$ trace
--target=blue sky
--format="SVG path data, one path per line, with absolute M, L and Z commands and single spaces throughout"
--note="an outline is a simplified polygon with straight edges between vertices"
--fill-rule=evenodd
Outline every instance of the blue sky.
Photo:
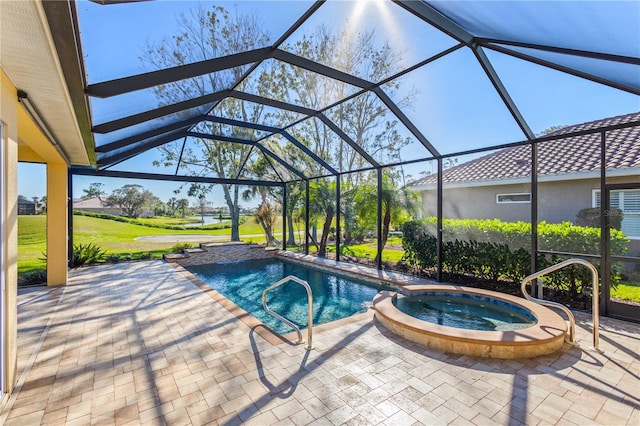
M 397 97 L 410 88 L 417 90 L 413 108 L 403 111 L 428 139 L 444 154 L 525 139 L 468 49 L 461 50 L 403 77 Z M 525 2 L 510 10 L 510 2 L 463 2 L 464 7 L 451 3 L 446 11 L 467 21 L 471 27 L 477 27 L 482 19 L 494 19 L 493 35 L 508 36 L 522 31 L 535 42 L 542 43 L 560 39 L 570 49 L 611 49 L 616 53 L 640 56 L 640 43 L 619 43 L 626 40 L 640 40 L 640 2 Z M 82 0 L 78 4 L 81 33 L 89 84 L 144 72 L 140 58 L 145 44 L 177 32 L 176 15 L 196 7 L 210 8 L 213 3 L 202 1 L 160 1 L 104 6 Z M 640 99 L 636 96 L 490 51 L 487 55 L 535 134 L 553 125 L 569 125 L 640 110 Z M 330 1 L 322 7 L 293 39 L 321 24 L 341 28 L 345 26 L 361 31 L 374 30 L 379 43 L 387 41 L 402 51 L 407 62 L 415 63 L 453 44 L 449 39 L 391 3 Z M 229 10 L 237 7 L 254 11 L 275 40 L 313 3 L 309 1 L 258 2 L 254 1 L 216 1 Z M 136 112 L 144 93 L 135 93 L 110 100 L 91 100 L 96 124 Z M 20 174 L 30 179 L 19 179 L 19 193 L 28 197 L 44 195 L 44 172 L 21 165 Z M 166 202 L 178 185 L 165 182 L 138 181 Z M 78 198 L 95 178 L 75 177 L 73 197 Z M 136 170 L 153 171 L 146 155 L 127 163 Z M 103 181 L 108 193 L 128 182 L 112 179 Z M 416 177 L 421 170 L 420 166 L 413 166 L 407 171 Z M 224 204 L 217 192 L 211 201 L 217 206 Z M 609 12 L 616 15 L 613 26 L 605 15 Z M 403 158 L 414 158 L 423 154 L 406 152 Z M 618 46 L 630 46 L 631 51 L 617 52 Z M 150 97 L 146 108 L 156 107 Z M 544 10 L 548 15 L 534 15 Z

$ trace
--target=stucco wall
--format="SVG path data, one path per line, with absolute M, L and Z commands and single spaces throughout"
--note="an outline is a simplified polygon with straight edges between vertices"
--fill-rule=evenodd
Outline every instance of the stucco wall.
M 545 221 L 551 223 L 559 223 L 565 221 L 576 222 L 576 216 L 581 209 L 592 207 L 592 197 L 593 189 L 600 189 L 600 183 L 598 179 L 580 180 L 556 182 L 546 182 L 538 184 L 538 217 L 540 221 Z
M 4 239 L 2 243 L 5 248 L 5 303 L 2 310 L 5 321 L 5 358 L 6 388 L 11 391 L 17 380 L 16 372 L 17 368 L 17 204 L 18 192 L 17 183 L 18 147 L 17 102 L 16 89 L 0 68 L 0 119 L 5 123 L 5 139 L 4 162 L 0 171 L 4 173 L 6 194 L 3 202 L 5 217 Z
M 443 202 L 443 217 L 457 219 L 491 219 L 496 218 L 506 221 L 530 221 L 531 203 L 509 203 L 497 204 L 496 199 L 497 194 L 514 193 L 530 193 L 530 184 L 514 184 L 509 185 L 444 189 Z M 538 187 L 538 220 L 553 223 L 568 221 L 575 222 L 577 213 L 584 208 L 591 207 L 592 199 L 592 189 L 599 189 L 599 181 L 595 179 L 553 182 L 539 182 Z M 423 191 L 422 197 L 428 216 L 436 215 L 436 196 L 435 191 Z

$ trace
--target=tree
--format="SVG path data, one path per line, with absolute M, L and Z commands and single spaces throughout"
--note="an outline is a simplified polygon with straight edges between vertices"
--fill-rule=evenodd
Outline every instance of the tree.
M 326 179 L 317 179 L 310 183 L 309 205 L 310 212 L 314 217 L 314 221 L 323 220 L 322 230 L 322 234 L 320 238 L 318 252 L 318 257 L 326 257 L 328 237 L 330 233 L 331 225 L 337 211 L 335 202 L 336 196 L 336 184 Z
M 268 246 L 272 246 L 276 245 L 278 241 L 274 236 L 274 227 L 276 220 L 276 211 L 268 199 L 264 199 L 257 210 L 255 214 L 255 220 L 261 227 L 264 231 Z
M 189 200 L 185 198 L 181 198 L 176 201 L 176 205 L 178 212 L 179 210 L 183 219 L 186 217 L 188 210 L 189 204 Z
M 355 34 L 346 24 L 343 30 L 337 32 L 321 26 L 306 34 L 294 44 L 282 47 L 295 54 L 371 81 L 380 81 L 392 74 L 398 63 L 403 62 L 403 52 L 387 44 L 377 45 L 374 31 Z M 398 121 L 375 93 L 367 91 L 326 111 L 325 115 L 347 134 L 355 143 L 380 163 L 400 161 L 400 152 L 410 141 L 399 134 Z M 348 84 L 318 76 L 310 71 L 299 68 L 280 67 L 274 69 L 273 74 L 262 79 L 272 82 L 269 94 L 287 102 L 301 105 L 313 109 L 322 109 L 331 104 L 337 99 L 347 97 L 352 89 Z M 346 142 L 316 118 L 303 121 L 288 131 L 330 165 L 341 172 L 370 167 L 370 163 Z M 282 148 L 280 144 L 274 142 L 267 146 L 309 176 L 327 175 L 327 170 L 293 147 Z M 397 81 L 383 84 L 384 91 L 402 108 L 410 108 L 416 93 L 413 88 L 403 89 L 404 95 L 397 95 L 400 87 Z M 356 222 L 352 197 L 342 197 L 345 240 L 351 240 Z M 364 174 L 352 173 L 342 176 L 342 192 L 358 187 Z M 281 118 L 286 121 L 288 112 L 284 112 Z M 301 198 L 303 191 L 298 191 L 296 195 Z M 292 223 L 289 212 L 287 212 L 288 222 Z
M 568 126 L 566 125 L 554 125 L 542 130 L 539 134 L 535 135 L 539 137 L 545 136 L 558 131 Z
M 303 194 L 305 193 L 305 185 L 301 182 L 295 182 L 287 185 L 287 198 L 286 203 L 287 209 L 286 213 L 287 231 L 287 245 L 296 245 L 295 237 L 294 217 L 301 217 L 304 210 Z
M 391 222 L 398 223 L 411 218 L 419 205 L 419 196 L 417 192 L 409 190 L 406 186 L 399 188 L 396 183 L 392 174 L 386 171 L 383 176 L 381 192 L 382 214 L 382 232 L 380 236 L 381 242 L 380 246 L 381 250 L 376 253 L 375 261 L 376 263 L 381 256 L 388 238 Z M 377 183 L 375 184 L 369 182 L 361 186 L 354 197 L 355 201 L 357 214 L 359 219 L 369 224 L 377 223 L 377 214 L 378 192 Z
M 250 65 L 244 65 L 198 77 L 158 86 L 154 89 L 160 107 L 230 88 L 314 109 L 320 110 L 353 93 L 353 87 L 337 80 L 323 77 L 313 72 L 277 61 L 265 61 L 248 77 L 244 77 Z M 214 57 L 220 57 L 269 45 L 269 37 L 264 33 L 256 16 L 251 14 L 230 13 L 221 6 L 206 10 L 201 7 L 179 17 L 180 33 L 148 46 L 142 58 L 150 68 L 161 69 L 183 65 Z M 379 45 L 374 31 L 355 33 L 346 21 L 344 29 L 337 31 L 321 26 L 302 36 L 295 44 L 282 46 L 283 50 L 378 83 L 393 74 L 403 60 L 403 51 L 387 43 Z M 385 163 L 401 160 L 399 151 L 410 142 L 399 134 L 398 121 L 374 91 L 366 91 L 324 112 L 343 131 L 378 162 Z M 184 142 L 175 142 L 161 146 L 162 159 L 156 165 L 175 166 L 186 173 L 200 176 L 210 174 L 221 178 L 234 179 L 245 176 L 259 157 L 249 144 L 234 144 L 206 138 L 189 138 Z M 337 170 L 348 171 L 370 166 L 369 162 L 318 118 L 312 117 L 286 129 L 299 141 Z M 277 135 L 264 138 L 260 131 L 242 127 L 204 121 L 194 127 L 197 132 L 245 140 L 256 140 L 309 177 L 327 176 L 327 170 L 291 142 Z M 282 126 L 300 119 L 295 112 L 284 110 L 265 110 L 263 105 L 226 97 L 214 107 L 212 114 L 249 123 L 264 123 L 266 119 Z M 235 185 L 221 185 L 232 223 L 231 240 L 239 240 L 239 188 Z M 409 107 L 416 91 L 412 88 L 403 88 L 401 95 L 398 81 L 388 81 L 381 86 L 400 108 Z M 356 188 L 359 174 L 347 175 L 346 180 Z
M 159 69 L 183 65 L 216 57 L 220 57 L 269 45 L 269 38 L 256 16 L 252 14 L 231 13 L 221 6 L 215 6 L 208 10 L 199 7 L 179 16 L 179 34 L 147 46 L 143 59 L 150 68 Z M 159 148 L 163 159 L 155 165 L 178 166 L 185 173 L 195 175 L 211 174 L 221 178 L 237 178 L 241 174 L 252 147 L 245 144 L 236 144 L 201 138 L 190 138 L 188 143 L 170 143 Z M 249 64 L 197 77 L 155 87 L 154 91 L 160 106 L 179 102 L 227 89 L 240 81 L 251 65 Z M 263 112 L 263 106 L 228 98 L 216 106 L 215 114 L 247 122 L 258 123 Z M 222 184 L 223 196 L 228 207 L 232 223 L 231 241 L 239 241 L 240 189 L 237 185 Z M 224 135 L 242 139 L 253 139 L 255 130 L 202 121 L 194 130 L 203 133 Z M 249 80 L 243 80 L 235 89 L 242 91 L 251 91 Z
M 171 217 L 175 216 L 176 213 L 178 209 L 178 202 L 177 198 L 173 197 L 167 201 L 166 206 L 166 215 Z
M 456 158 L 449 157 L 443 160 L 443 169 L 448 169 L 453 167 L 457 165 L 459 160 Z
M 145 207 L 153 200 L 154 196 L 151 192 L 145 189 L 141 185 L 133 184 L 128 184 L 119 189 L 115 189 L 105 202 L 107 206 L 116 207 L 122 209 L 124 215 L 131 218 L 135 218 L 139 217 Z
M 242 193 L 242 198 L 246 201 L 250 200 L 257 195 L 261 197 L 261 202 L 254 216 L 255 220 L 262 228 L 267 241 L 267 245 L 273 245 L 276 241 L 273 235 L 273 230 L 276 218 L 275 214 L 275 210 L 271 201 L 274 197 L 269 187 L 261 186 L 253 186 Z
M 305 34 L 295 44 L 282 47 L 295 54 L 353 75 L 360 76 L 370 81 L 380 81 L 392 74 L 403 61 L 403 51 L 388 44 L 377 45 L 374 31 L 354 33 L 347 21 L 341 31 L 334 31 L 322 25 Z M 379 162 L 399 160 L 400 149 L 408 144 L 408 140 L 398 136 L 397 122 L 386 106 L 374 92 L 367 91 L 326 111 L 326 115 L 355 142 Z M 325 78 L 301 68 L 280 67 L 272 78 L 282 94 L 282 100 L 314 109 L 322 109 L 339 99 L 346 97 L 354 90 L 349 84 Z M 320 157 L 340 171 L 357 170 L 371 165 L 359 153 L 317 119 L 310 119 L 290 129 L 291 133 L 304 142 Z M 416 91 L 411 88 L 404 91 L 405 95 L 396 95 L 400 83 L 390 82 L 382 86 L 387 94 L 394 99 L 399 107 L 410 107 Z M 346 181 L 357 185 L 358 174 L 344 176 Z M 313 165 L 315 176 L 320 170 L 318 165 Z
M 248 201 L 259 195 L 261 200 L 260 204 L 254 215 L 255 220 L 262 228 L 267 241 L 267 245 L 275 245 L 277 241 L 273 234 L 273 231 L 276 219 L 276 209 L 273 201 L 281 196 L 280 191 L 271 187 L 255 185 L 250 187 L 242 193 L 243 200 Z M 271 167 L 269 162 L 263 157 L 258 157 L 248 168 L 249 172 L 255 176 L 265 177 L 270 175 L 275 178 L 274 171 Z
M 91 183 L 88 189 L 83 189 L 84 194 L 81 198 L 84 200 L 92 198 L 99 197 L 106 194 L 103 183 Z
M 153 211 L 153 215 L 156 216 L 163 216 L 165 215 L 167 211 L 167 207 L 165 203 L 160 200 L 161 199 L 155 196 L 152 196 L 149 201 L 148 205 Z
M 197 199 L 194 206 L 195 208 L 199 209 L 201 216 L 201 221 L 203 225 L 205 222 L 204 218 L 206 207 L 211 204 L 206 200 L 206 195 L 209 191 L 209 186 L 201 186 L 193 183 L 191 190 L 189 192 L 189 196 L 195 196 Z

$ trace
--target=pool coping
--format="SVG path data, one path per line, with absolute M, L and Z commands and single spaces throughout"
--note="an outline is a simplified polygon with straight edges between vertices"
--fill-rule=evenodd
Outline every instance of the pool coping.
M 399 272 L 377 269 L 374 264 L 368 265 L 348 263 L 325 258 L 320 258 L 316 256 L 280 250 L 276 254 L 276 256 L 295 261 L 309 264 L 316 268 L 325 269 L 334 273 L 337 271 L 341 274 L 356 278 L 379 281 L 397 288 L 403 288 L 409 285 L 436 285 L 441 283 L 431 279 L 415 277 Z

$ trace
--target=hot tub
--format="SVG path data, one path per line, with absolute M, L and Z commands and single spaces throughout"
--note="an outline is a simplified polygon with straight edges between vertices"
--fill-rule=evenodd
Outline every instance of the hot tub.
M 440 351 L 474 356 L 511 359 L 518 358 L 529 358 L 553 353 L 562 347 L 567 330 L 567 325 L 560 315 L 545 307 L 521 298 L 496 292 L 474 288 L 448 285 L 414 285 L 403 287 L 402 293 L 385 291 L 378 293 L 373 301 L 376 319 L 392 332 L 406 339 Z M 478 319 L 470 319 L 466 325 L 439 319 L 445 317 L 447 313 L 428 314 L 429 307 L 425 307 L 426 316 L 420 315 L 420 309 L 399 309 L 396 305 L 398 298 L 416 299 L 428 295 L 435 295 L 440 298 L 439 307 L 445 306 L 450 298 L 456 306 L 455 300 L 469 299 L 475 301 L 473 309 L 469 309 Z M 516 325 L 509 324 L 509 319 L 494 319 L 492 315 L 483 315 L 478 309 L 485 305 L 492 307 L 498 306 L 499 310 L 514 311 L 520 319 L 511 321 Z M 485 323 L 484 327 L 477 326 Z

